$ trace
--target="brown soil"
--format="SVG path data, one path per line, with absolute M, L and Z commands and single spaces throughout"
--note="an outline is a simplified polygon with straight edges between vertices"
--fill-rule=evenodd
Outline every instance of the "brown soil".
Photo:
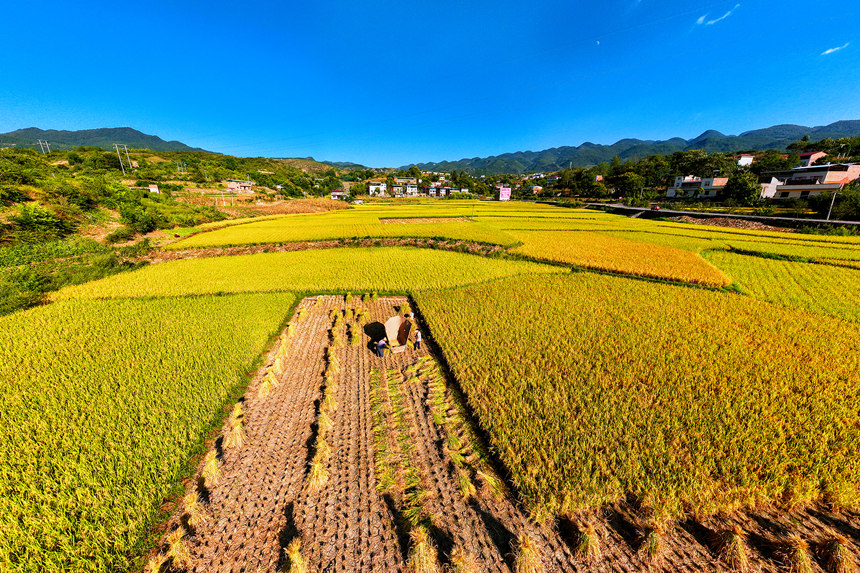
M 173 260 L 240 255 L 274 252 L 279 252 L 346 247 L 389 247 L 394 246 L 435 248 L 445 250 L 466 251 L 473 254 L 486 255 L 504 251 L 503 247 L 484 245 L 455 240 L 443 241 L 433 239 L 411 238 L 380 238 L 376 239 L 348 240 L 333 240 L 323 241 L 225 247 L 199 248 L 182 250 L 168 250 L 156 251 L 137 258 L 135 262 L 145 261 L 153 264 Z
M 440 218 L 380 218 L 379 220 L 381 224 L 417 224 L 440 223 L 465 223 L 470 222 L 470 219 L 466 217 L 444 217 Z
M 114 210 L 105 209 L 109 218 L 103 222 L 85 227 L 80 234 L 82 237 L 94 239 L 100 243 L 104 243 L 106 238 L 110 233 L 123 226 L 119 220 L 120 216 L 119 212 Z
M 714 541 L 720 533 L 737 525 L 744 533 L 752 570 L 780 572 L 779 549 L 792 532 L 801 535 L 813 549 L 819 547 L 830 529 L 849 537 L 848 546 L 856 555 L 860 538 L 860 513 L 835 514 L 819 504 L 789 511 L 768 507 L 749 512 L 669 524 L 662 536 L 663 549 L 658 560 L 647 560 L 640 549 L 648 521 L 637 515 L 635 499 L 589 515 L 541 525 L 533 521 L 517 499 L 516 492 L 497 497 L 486 484 L 467 500 L 457 473 L 465 467 L 477 487 L 477 468 L 504 475 L 497 463 L 475 454 L 486 447 L 466 408 L 458 400 L 456 383 L 444 375 L 427 346 L 379 358 L 371 352 L 373 328 L 392 316 L 407 300 L 401 296 L 346 303 L 344 297 L 328 295 L 303 299 L 304 319 L 298 314 L 271 352 L 242 399 L 246 437 L 241 446 L 229 446 L 230 421 L 213 447 L 221 463 L 221 476 L 215 484 L 193 480 L 187 491 L 197 494 L 207 519 L 195 528 L 189 527 L 181 507 L 168 523 L 158 551 L 166 554 L 171 532 L 182 530 L 190 557 L 187 564 L 164 570 L 206 572 L 289 571 L 286 547 L 297 538 L 311 572 L 406 572 L 411 543 L 409 532 L 417 523 L 406 514 L 417 505 L 442 567 L 450 567 L 453 548 L 462 548 L 476 560 L 479 571 L 512 572 L 521 535 L 533 539 L 545 571 L 720 571 L 730 569 L 720 561 Z M 328 392 L 334 399 L 331 428 L 323 434 L 332 451 L 325 463 L 328 481 L 317 490 L 308 486 L 309 464 L 316 448 L 323 398 Z M 589 563 L 576 555 L 580 523 L 594 522 L 602 551 Z M 261 395 L 264 378 L 282 351 L 286 367 L 272 393 Z M 334 327 L 330 313 L 349 309 L 367 309 L 366 327 L 349 318 L 342 327 Z M 405 477 L 408 467 L 414 472 L 422 496 L 409 498 Z M 345 336 L 355 327 L 360 334 L 360 344 L 333 344 L 335 332 Z M 380 475 L 392 467 L 397 477 L 389 486 L 381 487 Z M 339 364 L 330 388 L 324 375 L 334 360 Z M 460 462 L 453 459 L 450 438 L 462 445 Z M 812 570 L 822 572 L 824 564 L 815 553 Z M 426 342 L 430 333 L 420 324 Z M 459 426 L 450 420 L 469 420 Z M 446 396 L 440 409 L 438 396 Z
M 670 220 L 687 223 L 748 230 L 755 230 L 791 233 L 795 231 L 790 228 L 770 226 L 756 221 L 723 217 L 707 218 L 697 218 L 686 216 L 669 217 Z
M 221 198 L 220 190 L 202 189 L 189 189 L 193 194 L 175 198 L 179 201 L 200 206 L 213 206 L 233 217 L 242 217 L 266 215 L 316 213 L 351 208 L 346 202 L 322 198 L 315 198 L 267 201 L 258 201 L 255 195 L 249 195 Z

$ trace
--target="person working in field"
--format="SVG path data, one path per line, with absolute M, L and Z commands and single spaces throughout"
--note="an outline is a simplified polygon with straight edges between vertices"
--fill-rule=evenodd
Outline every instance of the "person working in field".
M 419 350 L 421 346 L 422 338 L 420 331 L 416 330 L 415 335 L 415 339 L 414 346 L 415 350 Z
M 377 342 L 376 347 L 376 353 L 378 357 L 382 358 L 387 347 L 387 340 L 384 338 Z

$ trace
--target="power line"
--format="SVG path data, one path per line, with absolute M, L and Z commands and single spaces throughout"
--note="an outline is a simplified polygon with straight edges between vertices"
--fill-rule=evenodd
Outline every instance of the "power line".
M 128 152 L 127 144 L 116 144 L 116 143 L 112 145 L 117 153 L 123 175 L 124 177 L 126 173 L 125 166 L 120 150 L 121 148 L 125 153 L 128 166 L 130 172 L 132 168 L 130 158 Z

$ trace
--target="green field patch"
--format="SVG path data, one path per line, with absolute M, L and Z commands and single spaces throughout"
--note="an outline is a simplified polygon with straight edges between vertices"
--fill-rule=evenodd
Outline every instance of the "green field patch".
M 784 260 L 747 255 L 725 251 L 707 251 L 704 255 L 708 260 L 731 276 L 735 284 L 745 293 L 759 299 L 777 303 L 793 308 L 803 309 L 820 314 L 828 314 L 855 321 L 860 320 L 860 269 L 841 266 Z
M 114 298 L 179 296 L 234 292 L 289 291 L 316 291 L 327 292 L 366 291 L 407 292 L 418 289 L 442 288 L 485 281 L 518 274 L 551 273 L 566 272 L 558 267 L 523 261 L 489 258 L 447 251 L 398 247 L 394 248 L 341 248 L 181 260 L 162 263 L 106 279 L 63 289 L 54 295 L 54 300 L 77 298 Z
M 738 250 L 780 256 L 810 259 L 819 258 L 824 258 L 860 261 L 860 246 L 852 245 L 830 245 L 818 243 L 780 242 L 773 241 L 751 240 L 738 240 L 728 241 L 727 245 Z
M 13 314 L 0 320 L 0 444 L 0 563 L 14 571 L 114 571 L 131 569 L 161 505 L 213 424 L 221 419 L 221 406 L 245 379 L 244 374 L 283 321 L 295 298 L 290 293 L 154 300 L 68 301 Z

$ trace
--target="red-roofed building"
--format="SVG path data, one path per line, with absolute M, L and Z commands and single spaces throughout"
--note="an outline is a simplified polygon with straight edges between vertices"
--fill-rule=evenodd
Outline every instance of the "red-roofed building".
M 748 154 L 740 154 L 733 157 L 737 159 L 737 165 L 742 167 L 751 165 L 755 160 L 755 156 Z
M 817 160 L 821 158 L 826 157 L 826 153 L 822 151 L 817 151 L 813 152 L 806 152 L 797 154 L 801 161 L 801 167 L 808 167 L 813 165 Z
M 804 198 L 827 192 L 839 191 L 847 184 L 860 178 L 860 164 L 829 164 L 815 166 L 799 167 L 788 171 L 765 173 L 771 177 L 770 181 L 762 184 L 762 196 L 766 198 L 784 199 L 793 198 Z

